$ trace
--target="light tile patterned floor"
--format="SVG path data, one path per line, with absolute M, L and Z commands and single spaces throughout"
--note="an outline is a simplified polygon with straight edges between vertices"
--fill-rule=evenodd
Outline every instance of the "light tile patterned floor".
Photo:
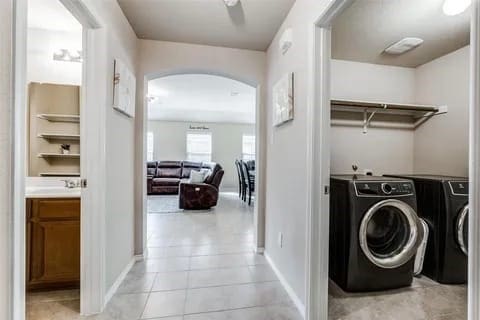
M 127 320 L 148 319 L 159 320 L 297 320 L 301 318 L 274 273 L 261 255 L 256 255 L 252 252 L 253 234 L 253 209 L 238 199 L 237 194 L 222 194 L 218 207 L 210 212 L 192 213 L 148 214 L 148 256 L 146 260 L 135 264 L 102 315 L 85 318 L 78 315 L 78 291 L 70 291 L 31 295 L 27 305 L 28 320 L 68 320 L 72 319 Z M 157 196 L 154 201 L 162 201 Z

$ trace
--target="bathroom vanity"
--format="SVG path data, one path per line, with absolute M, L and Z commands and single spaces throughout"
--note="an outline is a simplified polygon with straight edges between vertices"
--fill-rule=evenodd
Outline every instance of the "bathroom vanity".
M 39 185 L 27 186 L 26 193 L 26 280 L 27 290 L 59 289 L 79 287 L 80 281 L 80 223 L 81 213 L 79 188 L 66 188 L 62 186 L 45 184 L 45 180 Z

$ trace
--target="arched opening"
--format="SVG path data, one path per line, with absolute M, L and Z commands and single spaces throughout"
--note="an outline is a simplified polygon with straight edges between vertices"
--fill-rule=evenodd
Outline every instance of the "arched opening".
M 213 162 L 219 164 L 224 172 L 219 188 L 218 202 L 212 208 L 220 207 L 223 212 L 222 201 L 229 209 L 233 203 L 245 209 L 250 215 L 250 227 L 241 236 L 248 246 L 247 252 L 263 249 L 264 225 L 262 203 L 264 196 L 262 190 L 257 187 L 262 169 L 259 165 L 264 147 L 261 126 L 262 117 L 260 113 L 260 86 L 255 82 L 222 73 L 202 70 L 175 70 L 175 71 L 150 74 L 145 77 L 144 86 L 143 136 L 144 140 L 142 169 L 145 173 L 141 183 L 145 188 L 143 194 L 143 213 L 141 222 L 137 221 L 137 233 L 140 227 L 143 231 L 141 237 L 137 236 L 137 240 L 141 240 L 145 249 L 151 244 L 160 246 L 159 242 L 152 241 L 148 242 L 147 238 L 153 234 L 147 223 L 149 215 L 148 211 L 158 211 L 173 215 L 178 214 L 194 214 L 192 210 L 182 211 L 186 200 L 180 194 L 180 184 L 191 178 L 190 172 L 209 168 L 198 168 L 198 163 Z M 173 166 L 179 166 L 180 182 L 177 193 L 176 181 L 163 181 L 176 185 L 171 187 L 162 186 L 161 178 L 154 182 L 151 176 L 158 173 L 158 178 L 173 168 L 159 169 L 163 161 L 174 161 Z M 236 160 L 249 166 L 250 182 L 246 188 L 242 187 L 242 167 L 237 170 Z M 185 238 L 181 244 L 199 245 L 204 243 Z M 193 149 L 203 144 L 210 153 L 201 148 L 200 153 Z M 206 213 L 201 203 L 196 212 Z M 156 212 L 153 220 L 158 220 L 159 214 Z M 215 214 L 215 209 L 207 212 Z M 244 180 L 249 181 L 246 173 Z M 200 204 L 194 201 L 194 207 Z M 149 170 L 147 163 L 151 161 Z M 193 207 L 187 205 L 188 210 Z

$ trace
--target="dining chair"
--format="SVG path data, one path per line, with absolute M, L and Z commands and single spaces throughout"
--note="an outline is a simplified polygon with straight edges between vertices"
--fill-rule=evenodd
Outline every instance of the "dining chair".
M 243 201 L 243 188 L 242 171 L 241 166 L 239 160 L 236 159 L 235 162 L 235 164 L 237 172 L 238 180 L 239 192 L 239 196 Z
M 246 193 L 248 190 L 248 195 L 249 201 L 248 199 L 248 204 L 251 205 L 252 192 L 254 195 L 255 189 L 255 177 L 251 174 L 248 166 L 247 163 L 246 163 L 242 161 L 241 163 L 245 179 L 245 185 L 246 185 L 244 189 L 245 193 L 244 201 L 246 201 Z

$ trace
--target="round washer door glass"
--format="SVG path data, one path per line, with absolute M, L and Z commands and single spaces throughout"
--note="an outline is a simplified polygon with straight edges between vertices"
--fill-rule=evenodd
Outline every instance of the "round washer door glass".
M 456 230 L 457 243 L 464 254 L 468 256 L 468 211 L 469 213 L 468 205 L 465 205 L 463 209 L 460 212 L 457 219 Z
M 366 257 L 373 263 L 382 268 L 396 268 L 408 262 L 415 254 L 419 244 L 423 236 L 423 230 L 420 225 L 420 222 L 414 209 L 404 202 L 393 199 L 389 199 L 380 202 L 371 207 L 364 216 L 361 223 L 359 233 L 359 239 L 361 248 Z

